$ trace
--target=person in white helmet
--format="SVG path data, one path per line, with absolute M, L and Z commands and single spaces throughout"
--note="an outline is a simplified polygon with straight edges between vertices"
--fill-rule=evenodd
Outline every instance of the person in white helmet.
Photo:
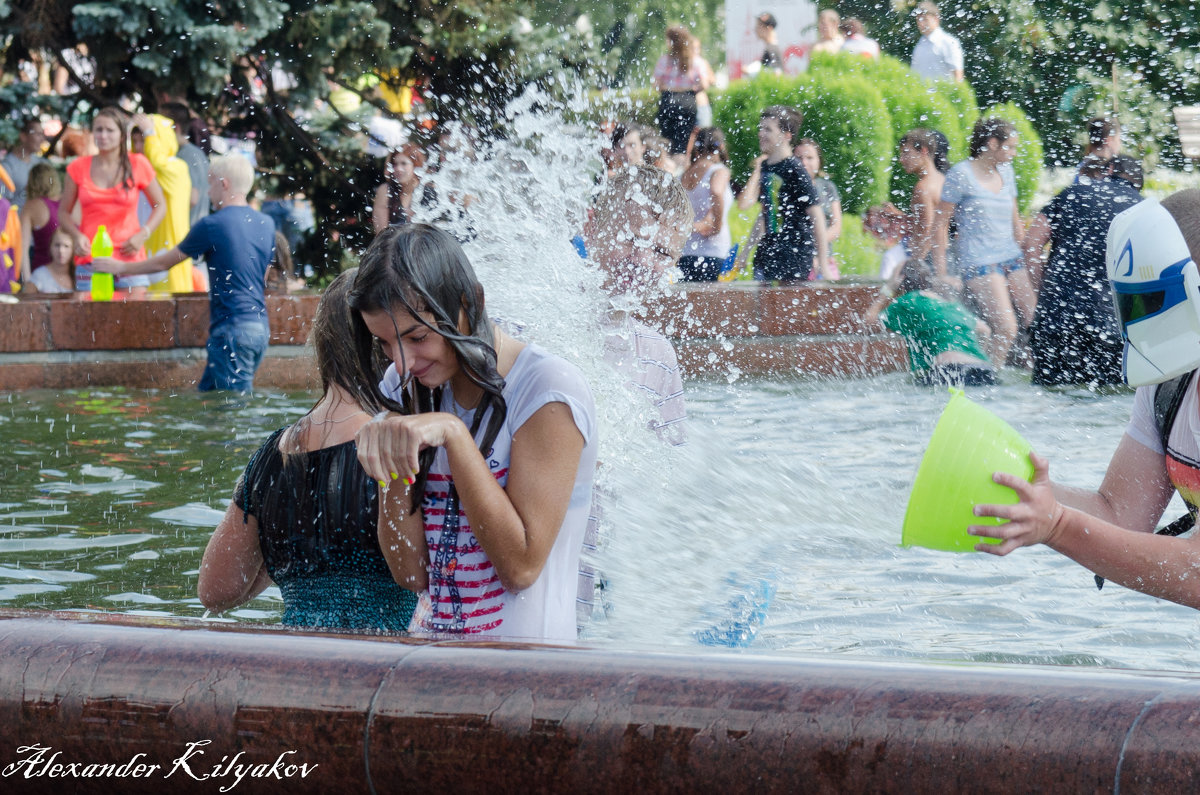
M 998 544 L 982 542 L 975 549 L 1003 556 L 1020 547 L 1043 543 L 1096 572 L 1098 585 L 1106 578 L 1130 588 L 1200 609 L 1200 536 L 1175 538 L 1195 526 L 1200 493 L 1200 308 L 1200 190 L 1190 189 L 1173 194 L 1160 202 L 1148 198 L 1115 217 L 1107 237 L 1107 266 L 1125 344 L 1122 373 L 1129 385 L 1138 387 L 1131 419 L 1098 491 L 1065 487 L 1049 480 L 1048 461 L 1031 452 L 1035 473 L 1032 484 L 1006 473 L 996 473 L 993 480 L 1015 490 L 1020 501 L 1012 505 L 978 505 L 975 514 L 1010 520 L 998 526 L 969 526 L 969 533 L 1001 540 Z M 1176 490 L 1187 504 L 1189 513 L 1155 533 L 1156 527 Z

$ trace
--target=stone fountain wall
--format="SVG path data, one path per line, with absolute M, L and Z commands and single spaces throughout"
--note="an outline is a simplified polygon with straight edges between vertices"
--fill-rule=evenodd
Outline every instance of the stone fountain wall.
M 687 650 L 643 652 L 513 643 L 369 638 L 146 617 L 0 610 L 0 791 L 11 793 L 113 792 L 460 793 L 970 793 L 1195 792 L 1200 784 L 1200 679 L 1196 675 L 1072 668 L 865 661 L 849 657 L 698 653 Z
M 838 285 L 773 289 L 753 284 L 691 286 L 671 292 L 656 308 L 650 320 L 674 339 L 686 377 L 724 376 L 733 369 L 747 375 L 817 374 L 831 376 L 860 376 L 903 369 L 906 359 L 903 343 L 895 336 L 865 329 L 859 318 L 875 296 L 875 286 Z M 0 390 L 110 386 L 177 389 L 194 388 L 203 370 L 209 317 L 208 296 L 194 295 L 155 300 L 96 303 L 60 298 L 37 298 L 0 306 Z M 255 381 L 261 387 L 285 389 L 312 389 L 318 384 L 314 366 L 305 344 L 319 295 L 268 296 L 272 343 Z

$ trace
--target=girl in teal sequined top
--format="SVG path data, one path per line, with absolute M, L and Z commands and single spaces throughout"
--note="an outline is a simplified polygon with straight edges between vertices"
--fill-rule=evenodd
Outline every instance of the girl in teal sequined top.
M 401 480 L 385 488 L 368 477 L 357 460 L 354 435 L 378 410 L 399 408 L 381 405 L 361 386 L 378 376 L 362 372 L 354 353 L 346 295 L 355 275 L 348 270 L 327 289 L 313 321 L 312 341 L 323 386 L 323 397 L 309 413 L 293 425 L 273 433 L 254 454 L 235 489 L 234 498 L 205 550 L 197 589 L 204 605 L 217 613 L 244 603 L 275 581 L 285 600 L 283 623 L 302 626 L 402 631 L 407 628 L 419 593 L 427 588 L 427 551 L 419 514 L 410 512 L 411 495 Z

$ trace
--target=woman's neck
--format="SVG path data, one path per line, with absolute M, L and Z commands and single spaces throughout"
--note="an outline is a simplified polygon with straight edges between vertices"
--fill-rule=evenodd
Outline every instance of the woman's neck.
M 982 171 L 989 174 L 997 172 L 999 164 L 989 153 L 984 153 L 973 159 L 977 167 Z
M 340 387 L 332 385 L 311 412 L 294 425 L 291 432 L 294 441 L 301 450 L 309 451 L 344 443 L 353 439 L 358 429 L 370 419 L 369 415 L 357 404 L 349 393 Z
M 65 283 L 69 279 L 70 273 L 70 262 L 57 262 L 52 260 L 44 266 L 49 270 L 50 274 L 55 277 L 58 281 Z
M 483 396 L 483 389 L 475 384 L 461 368 L 450 380 L 448 384 L 455 402 L 464 409 L 473 409 L 478 406 Z M 502 377 L 507 377 L 519 353 L 526 345 L 509 336 L 493 325 L 493 338 L 497 356 L 497 370 Z

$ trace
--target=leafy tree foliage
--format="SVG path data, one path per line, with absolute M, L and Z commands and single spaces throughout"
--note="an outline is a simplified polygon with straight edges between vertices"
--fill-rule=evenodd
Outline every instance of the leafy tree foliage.
M 1179 163 L 1179 149 L 1169 110 L 1176 105 L 1200 103 L 1200 5 L 1194 0 L 1135 0 L 1123 3 L 1107 0 L 941 0 L 942 26 L 962 40 L 966 58 L 966 75 L 984 105 L 1013 102 L 1028 114 L 1044 139 L 1048 160 L 1072 164 L 1078 159 L 1083 123 L 1087 118 L 1117 109 L 1130 141 L 1146 154 L 1159 155 L 1169 164 Z M 910 16 L 916 0 L 846 0 L 821 4 L 837 8 L 843 16 L 860 16 L 887 52 L 907 60 L 919 35 Z
M 362 135 L 367 109 L 385 107 L 371 88 L 382 83 L 396 89 L 415 83 L 423 87 L 425 113 L 442 121 L 466 118 L 486 128 L 497 122 L 495 112 L 526 85 L 587 64 L 592 53 L 584 36 L 529 24 L 524 0 L 185 0 L 0 0 L 2 19 L 3 74 L 11 75 L 20 61 L 40 52 L 71 68 L 61 54 L 82 44 L 95 64 L 94 75 L 71 73 L 79 89 L 65 103 L 94 108 L 130 97 L 152 112 L 165 97 L 180 97 L 221 129 L 254 137 L 270 190 L 305 193 L 313 203 L 318 226 L 304 259 L 325 271 L 339 269 L 343 250 L 364 246 L 369 237 L 367 215 L 371 192 L 381 177 L 380 164 L 365 154 Z M 36 99 L 25 89 L 0 90 L 0 116 L 27 111 Z M 362 95 L 365 104 L 359 113 L 342 112 L 328 98 L 337 89 Z
M 593 0 L 534 0 L 533 20 L 562 30 L 578 26 L 590 31 L 597 41 L 598 51 L 592 64 L 610 85 L 632 85 L 647 84 L 656 59 L 665 51 L 664 29 L 671 24 L 684 24 L 701 40 L 703 56 L 716 67 L 724 60 L 724 0 L 616 0 L 600 4 Z

